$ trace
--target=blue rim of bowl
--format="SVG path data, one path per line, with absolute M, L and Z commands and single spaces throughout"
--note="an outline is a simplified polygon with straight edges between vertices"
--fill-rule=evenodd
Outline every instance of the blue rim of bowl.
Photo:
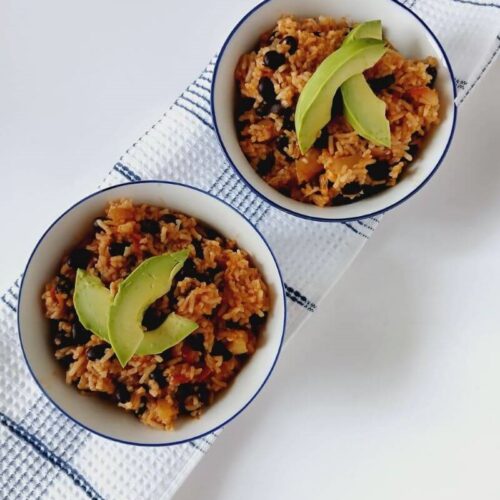
M 455 132 L 457 116 L 457 107 L 456 103 L 457 91 L 455 77 L 448 56 L 441 43 L 433 32 L 423 20 L 409 8 L 397 0 L 389 0 L 408 12 L 421 24 L 434 40 L 438 46 L 444 58 L 451 79 L 453 91 L 453 118 L 452 127 L 445 147 L 441 156 L 427 177 L 411 192 L 396 202 L 388 206 L 378 210 L 354 217 L 345 217 L 341 218 L 327 217 L 318 217 L 300 213 L 285 207 L 270 199 L 263 194 L 246 179 L 232 160 L 224 144 L 218 127 L 214 103 L 215 89 L 218 74 L 219 64 L 229 43 L 234 35 L 248 18 L 255 12 L 265 5 L 274 0 L 264 0 L 248 12 L 236 25 L 232 30 L 226 39 L 219 53 L 214 69 L 214 74 L 211 86 L 211 110 L 214 127 L 219 143 L 227 160 L 240 178 L 256 195 L 263 199 L 272 206 L 294 216 L 308 220 L 320 222 L 329 222 L 336 223 L 353 221 L 375 216 L 386 212 L 395 208 L 406 201 L 422 189 L 435 174 L 448 152 Z
M 50 402 L 63 414 L 78 425 L 94 434 L 112 441 L 134 446 L 155 447 L 171 446 L 191 442 L 213 433 L 227 425 L 245 410 L 253 401 L 261 391 L 269 379 L 276 365 L 282 349 L 286 329 L 287 313 L 286 294 L 282 274 L 275 255 L 266 239 L 258 229 L 242 214 L 226 202 L 203 190 L 183 183 L 158 180 L 143 180 L 141 181 L 121 183 L 92 193 L 81 199 L 66 210 L 51 224 L 38 241 L 29 258 L 23 274 L 19 293 L 17 319 L 18 333 L 25 362 L 35 382 Z M 32 369 L 25 351 L 21 334 L 20 317 L 24 281 L 33 258 L 39 246 L 46 236 L 57 223 L 71 211 L 88 200 L 100 194 L 120 187 L 141 184 L 163 184 L 179 186 L 199 192 L 222 203 L 239 215 L 261 238 L 272 256 L 279 277 L 281 288 L 281 299 L 283 303 L 283 326 L 279 346 L 274 360 L 265 378 L 253 396 L 237 412 L 220 424 L 210 430 L 186 439 L 164 443 L 144 443 L 124 440 L 109 436 L 83 424 L 75 417 L 69 414 L 51 398 L 37 378 Z

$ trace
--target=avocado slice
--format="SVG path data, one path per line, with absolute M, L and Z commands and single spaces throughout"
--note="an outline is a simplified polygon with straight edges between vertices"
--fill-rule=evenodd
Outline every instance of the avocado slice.
M 373 20 L 367 22 L 361 23 L 355 26 L 349 33 L 343 41 L 343 45 L 344 45 L 356 39 L 369 38 L 380 40 L 382 39 L 382 24 L 380 20 Z
M 104 285 L 99 278 L 82 269 L 78 269 L 76 275 L 75 288 L 73 296 L 74 306 L 80 322 L 86 329 L 91 331 L 97 336 L 109 343 L 108 328 L 107 326 L 112 299 L 111 293 Z
M 376 145 L 391 147 L 391 142 L 390 124 L 386 116 L 386 103 L 378 98 L 368 84 L 362 73 L 351 77 L 341 86 L 345 118 L 358 134 Z M 343 45 L 350 43 L 354 40 L 362 38 L 371 38 L 382 39 L 382 26 L 380 21 L 376 20 L 357 25 L 344 40 Z
M 173 254 L 167 254 L 149 259 L 139 266 L 130 276 L 143 266 L 138 278 L 134 278 L 135 283 L 126 289 L 140 293 L 139 287 L 143 287 L 147 290 L 144 296 L 146 303 L 145 307 L 142 301 L 136 308 L 144 309 L 139 315 L 139 325 L 143 337 L 136 350 L 132 354 L 144 355 L 160 353 L 182 341 L 186 337 L 198 328 L 197 323 L 172 312 L 158 328 L 149 332 L 142 332 L 142 316 L 144 311 L 151 303 L 170 289 L 172 279 L 182 266 L 187 256 L 187 250 Z M 103 284 L 100 279 L 86 271 L 78 269 L 73 300 L 78 317 L 83 326 L 105 341 L 111 343 L 108 333 L 110 311 L 114 303 L 110 292 Z M 122 335 L 132 330 L 134 334 L 139 333 L 135 323 L 131 323 L 129 327 L 121 329 L 118 333 L 113 348 L 123 366 L 123 362 L 129 351 L 120 356 L 116 348 L 121 350 L 123 344 L 127 344 L 127 339 L 121 339 Z M 149 273 L 155 273 L 155 279 L 150 281 L 153 286 L 149 287 L 147 282 Z M 115 317 L 119 320 L 124 311 L 117 311 L 115 307 Z M 158 284 L 152 282 L 156 280 L 163 280 L 163 292 Z M 152 264 L 144 265 L 152 259 L 157 259 Z M 157 298 L 151 298 L 158 293 Z M 130 301 L 125 303 L 130 307 Z M 121 284 L 120 289 L 128 278 Z M 123 296 L 120 301 L 124 302 Z
M 352 41 L 342 46 L 327 57 L 319 66 L 306 84 L 299 97 L 295 115 L 295 122 L 298 140 L 301 151 L 304 155 L 308 151 L 315 141 L 319 132 L 331 120 L 331 104 L 335 93 L 344 82 L 353 76 L 362 72 L 375 64 L 387 50 L 383 41 L 366 38 Z
M 157 354 L 162 352 L 177 344 L 198 328 L 198 323 L 178 315 L 172 312 L 168 316 L 164 322 L 157 329 L 144 333 L 144 337 L 136 351 L 135 354 L 140 355 L 153 354 Z
M 183 250 L 178 252 L 152 257 L 141 263 L 120 285 L 109 311 L 108 332 L 112 347 L 121 365 L 125 366 L 138 349 L 146 335 L 142 327 L 142 321 L 145 310 L 156 300 L 169 291 L 174 276 L 182 267 L 188 256 L 188 250 Z

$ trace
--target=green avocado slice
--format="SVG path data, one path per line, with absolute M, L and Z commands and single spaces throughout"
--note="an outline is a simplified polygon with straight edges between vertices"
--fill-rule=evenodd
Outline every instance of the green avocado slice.
M 99 278 L 82 269 L 78 269 L 76 275 L 75 288 L 73 296 L 74 306 L 80 322 L 85 328 L 107 342 L 109 342 L 108 329 L 108 321 L 112 298 L 110 291 L 106 288 Z
M 343 46 L 347 43 L 356 39 L 369 38 L 380 40 L 382 39 L 382 24 L 380 20 L 373 20 L 367 22 L 361 23 L 355 26 L 349 33 L 343 41 Z
M 168 316 L 164 322 L 157 329 L 144 333 L 144 337 L 136 351 L 135 354 L 139 355 L 154 354 L 160 353 L 179 343 L 198 328 L 198 323 L 178 315 L 172 312 Z
M 331 104 L 335 93 L 344 82 L 353 76 L 362 72 L 375 64 L 387 50 L 383 41 L 371 39 L 355 39 L 340 48 L 328 56 L 315 71 L 300 94 L 296 110 L 295 122 L 299 146 L 303 155 L 307 152 L 315 141 L 320 131 L 331 119 Z
M 345 118 L 358 134 L 374 144 L 387 147 L 391 147 L 391 138 L 390 125 L 386 115 L 386 103 L 376 96 L 368 84 L 363 74 L 357 74 L 348 79 L 341 87 Z M 372 38 L 382 39 L 382 26 L 379 20 L 359 24 L 351 31 L 344 41 L 343 45 L 350 43 L 354 40 L 364 38 Z
M 152 257 L 143 262 L 121 283 L 109 311 L 108 332 L 112 347 L 121 365 L 125 366 L 138 349 L 146 335 L 142 327 L 142 321 L 145 310 L 156 300 L 169 291 L 174 276 L 182 267 L 188 256 L 188 250 Z M 163 325 L 158 328 L 164 333 Z

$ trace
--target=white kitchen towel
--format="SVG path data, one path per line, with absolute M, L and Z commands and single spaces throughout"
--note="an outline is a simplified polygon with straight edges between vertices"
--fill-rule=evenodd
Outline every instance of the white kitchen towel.
M 17 335 L 16 312 L 19 280 L 1 297 L 0 321 L 0 497 L 8 499 L 27 498 L 169 499 L 217 437 L 213 434 L 189 443 L 168 447 L 144 448 L 114 443 L 83 430 L 53 407 L 34 383 L 24 363 Z M 285 280 L 289 311 L 287 339 L 297 331 L 299 325 L 314 312 L 319 301 L 347 268 L 379 223 L 378 217 L 342 224 L 319 223 L 301 220 L 274 209 L 256 196 L 239 180 L 225 160 L 214 133 L 210 111 L 210 86 L 214 65 L 213 60 L 205 70 L 185 91 L 155 125 L 127 151 L 113 168 L 101 187 L 143 179 L 168 179 L 197 186 L 229 202 L 253 222 L 265 236 L 277 255 Z M 458 94 L 457 105 L 463 101 L 491 65 L 500 48 L 500 4 L 484 0 L 408 0 L 405 4 L 423 18 L 442 42 L 450 57 L 457 79 Z M 309 256 L 307 269 L 297 265 L 305 254 Z

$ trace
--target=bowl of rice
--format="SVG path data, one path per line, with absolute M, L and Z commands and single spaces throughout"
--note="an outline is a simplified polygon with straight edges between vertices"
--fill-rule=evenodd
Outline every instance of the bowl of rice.
M 28 367 L 43 392 L 64 414 L 88 430 L 112 440 L 137 445 L 170 445 L 192 440 L 212 432 L 229 422 L 254 399 L 268 379 L 278 358 L 285 332 L 286 308 L 281 274 L 272 251 L 263 237 L 242 215 L 225 203 L 198 189 L 180 184 L 158 181 L 145 181 L 111 187 L 88 196 L 63 213 L 46 231 L 32 253 L 23 276 L 19 300 L 18 321 L 20 340 Z M 81 277 L 86 275 L 114 307 L 120 295 L 126 293 L 126 284 L 138 286 L 137 275 L 145 282 L 134 301 L 144 301 L 136 326 L 143 337 L 160 330 L 173 316 L 193 326 L 180 337 L 175 337 L 168 345 L 145 352 L 138 349 L 123 362 L 111 335 L 111 311 L 109 315 L 109 337 L 93 325 L 102 314 L 104 300 L 92 299 L 90 317 L 84 317 L 76 290 L 82 290 Z M 181 259 L 165 285 L 162 276 L 140 271 L 155 262 L 166 262 L 181 254 Z M 156 283 L 165 288 L 155 296 L 148 296 Z M 130 325 L 122 324 L 117 335 L 124 335 Z M 136 306 L 130 301 L 124 310 Z
M 227 159 L 245 183 L 273 206 L 299 217 L 322 221 L 339 221 L 364 218 L 384 212 L 400 204 L 418 191 L 432 177 L 448 151 L 454 132 L 456 117 L 456 88 L 450 63 L 439 41 L 426 24 L 405 6 L 394 0 L 340 0 L 333 2 L 322 0 L 267 0 L 255 7 L 233 29 L 223 46 L 216 64 L 212 86 L 212 112 L 216 133 Z M 329 121 L 317 133 L 313 146 L 306 150 L 301 147 L 298 127 L 300 96 L 317 69 L 346 43 L 354 28 L 371 20 L 381 20 L 386 51 L 380 59 L 361 73 L 374 95 L 384 106 L 390 142 L 383 145 L 360 133 L 347 118 L 345 99 L 340 86 L 328 103 Z

